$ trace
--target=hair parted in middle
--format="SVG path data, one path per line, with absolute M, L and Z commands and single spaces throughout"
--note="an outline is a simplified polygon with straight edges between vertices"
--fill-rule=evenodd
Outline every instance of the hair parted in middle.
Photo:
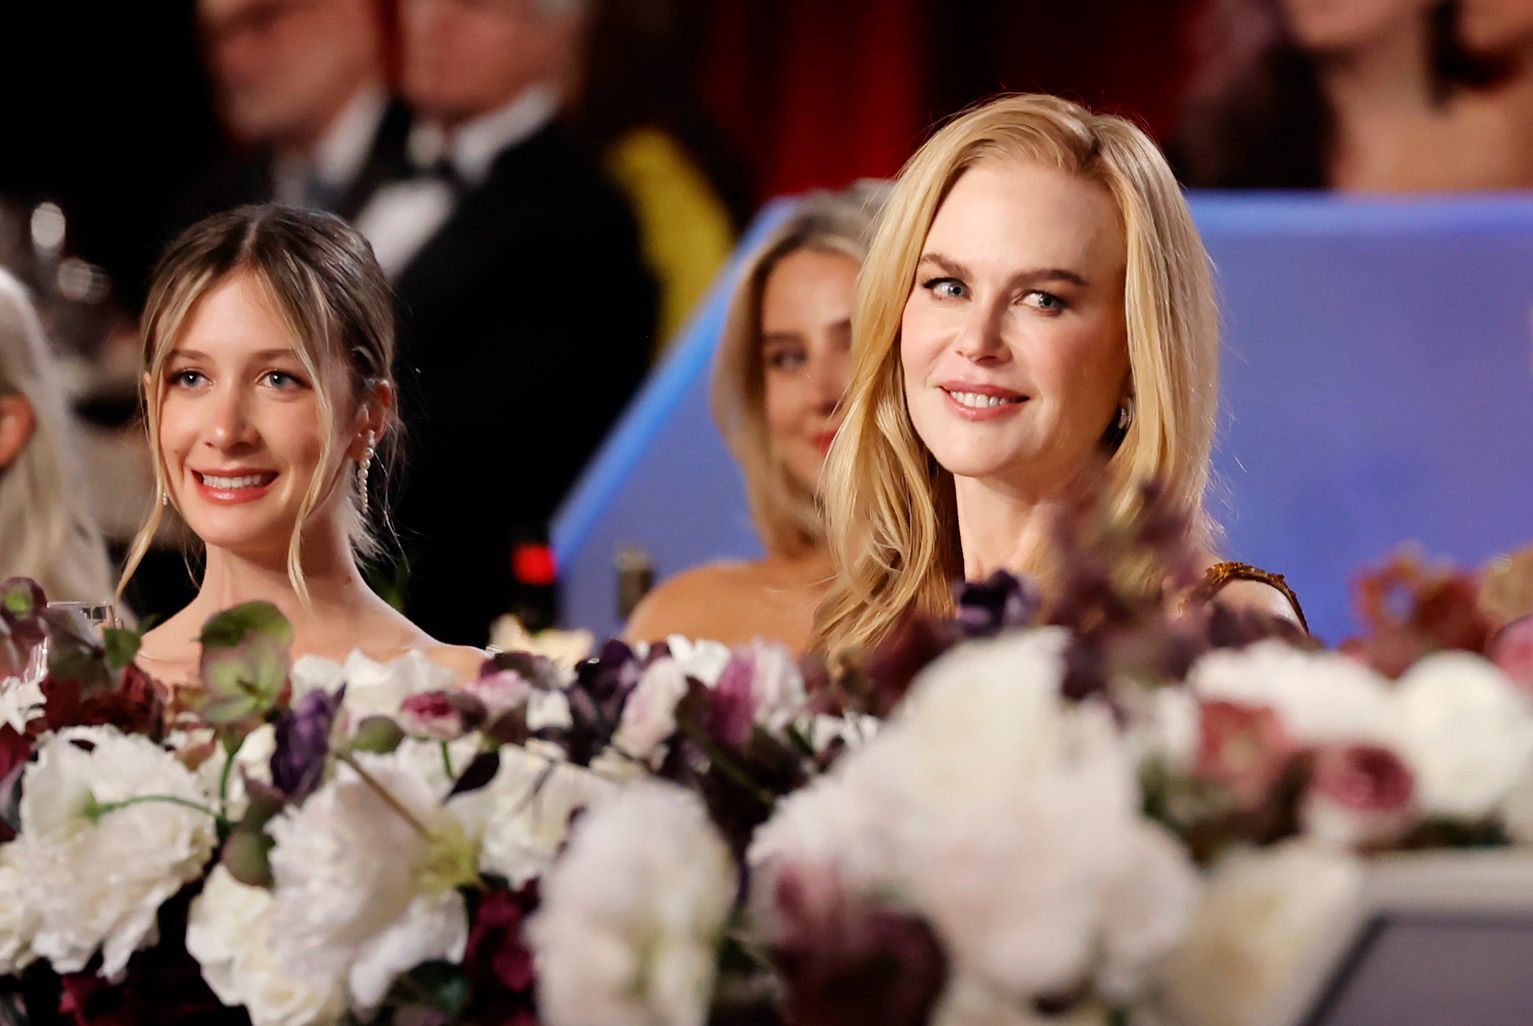
M 806 194 L 789 214 L 743 262 L 719 342 L 710 397 L 715 422 L 742 469 L 753 520 L 765 548 L 776 555 L 797 556 L 823 544 L 823 531 L 816 495 L 794 478 L 773 451 L 765 410 L 765 376 L 761 326 L 763 297 L 770 274 L 791 253 L 806 250 L 845 255 L 860 267 L 867 254 L 877 217 L 888 192 L 887 182 L 863 181 L 836 192 L 822 191 Z
M 205 218 L 182 233 L 164 253 L 155 269 L 143 317 L 144 415 L 156 480 L 152 512 L 130 549 L 118 588 L 119 596 L 153 540 L 171 491 L 159 439 L 166 366 L 198 302 L 234 274 L 249 274 L 294 339 L 297 356 L 313 382 L 324 421 L 329 425 L 318 470 L 305 493 L 289 545 L 286 570 L 297 594 L 306 601 L 308 594 L 300 562 L 301 536 L 309 517 L 337 489 L 347 490 L 343 514 L 352 549 L 359 557 L 377 554 L 381 545 L 370 519 L 388 526 L 386 502 L 369 503 L 380 515 L 363 519 L 355 475 L 344 457 L 343 417 L 394 384 L 395 331 L 393 294 L 367 240 L 338 217 L 318 211 L 270 204 L 241 207 Z M 375 444 L 375 462 L 388 471 L 397 452 L 400 424 L 393 410 Z
M 1204 507 L 1217 410 L 1219 326 L 1210 263 L 1180 189 L 1161 152 L 1143 131 L 1121 117 L 1098 114 L 1055 96 L 1026 94 L 997 97 L 958 116 L 933 135 L 900 171 L 860 276 L 853 318 L 853 373 L 843 425 L 830 451 L 822 484 L 827 544 L 836 568 L 835 583 L 818 612 L 811 648 L 834 656 L 875 645 L 907 614 L 946 615 L 953 609 L 952 587 L 963 575 L 953 476 L 940 466 L 917 435 L 907 409 L 900 346 L 901 323 L 925 240 L 939 208 L 961 174 L 980 163 L 1036 163 L 1079 177 L 1108 191 L 1120 215 L 1127 244 L 1124 309 L 1134 417 L 1106 465 L 1105 497 L 1115 515 L 1127 515 L 1138 502 L 1142 483 L 1154 479 L 1190 525 L 1192 545 L 1210 546 L 1214 529 Z M 1029 571 L 1046 575 L 1047 553 L 1038 553 Z

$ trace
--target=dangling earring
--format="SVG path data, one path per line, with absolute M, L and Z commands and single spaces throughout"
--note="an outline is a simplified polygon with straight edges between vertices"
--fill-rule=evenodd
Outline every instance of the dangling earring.
M 374 434 L 369 431 L 363 457 L 359 462 L 358 469 L 358 487 L 360 495 L 360 512 L 363 519 L 367 516 L 369 505 L 368 480 L 370 467 L 374 454 Z
M 1126 396 L 1120 406 L 1117 421 L 1117 426 L 1120 431 L 1126 432 L 1133 420 L 1135 409 L 1133 396 Z

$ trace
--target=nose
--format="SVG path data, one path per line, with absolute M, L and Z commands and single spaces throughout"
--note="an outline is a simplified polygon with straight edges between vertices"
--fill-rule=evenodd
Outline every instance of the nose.
M 845 377 L 841 361 L 827 355 L 810 361 L 807 370 L 810 401 L 816 411 L 826 414 L 833 412 L 840 403 L 844 393 Z
M 234 387 L 223 390 L 215 399 L 210 422 L 205 433 L 204 444 L 211 449 L 222 452 L 231 452 L 250 448 L 256 443 L 257 433 L 249 411 L 250 397 L 245 389 Z
M 974 363 L 987 366 L 1006 362 L 1011 354 L 1002 331 L 1005 314 L 1004 308 L 976 303 L 972 305 L 965 321 L 954 343 L 957 354 Z

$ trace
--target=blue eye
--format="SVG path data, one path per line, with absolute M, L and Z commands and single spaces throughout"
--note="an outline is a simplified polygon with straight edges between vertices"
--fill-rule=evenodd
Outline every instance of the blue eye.
M 939 299 L 961 299 L 967 297 L 969 293 L 967 287 L 957 279 L 949 277 L 932 279 L 923 283 L 922 287 L 930 292 Z
M 1067 307 L 1067 303 L 1061 298 L 1054 294 L 1038 290 L 1031 290 L 1024 297 L 1024 302 L 1043 313 L 1058 313 Z
M 304 382 L 294 375 L 283 371 L 273 370 L 263 375 L 263 380 L 274 388 L 280 391 L 287 391 L 297 388 L 304 387 Z
M 201 372 L 193 370 L 182 370 L 169 375 L 166 380 L 170 386 L 183 388 L 194 388 L 208 380 Z
M 794 349 L 780 349 L 768 353 L 766 359 L 768 366 L 774 370 L 779 371 L 797 370 L 806 362 L 806 355 L 802 350 Z

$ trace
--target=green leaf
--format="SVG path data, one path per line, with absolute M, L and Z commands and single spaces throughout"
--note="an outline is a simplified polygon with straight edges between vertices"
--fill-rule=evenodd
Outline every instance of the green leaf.
M 199 639 L 204 649 L 234 648 L 254 636 L 266 639 L 283 648 L 291 647 L 293 639 L 292 625 L 274 604 L 262 600 L 242 604 L 215 615 L 206 622 Z
M 463 970 L 455 964 L 444 961 L 432 961 L 419 965 L 397 981 L 390 996 L 401 1004 L 408 1003 L 424 1004 L 435 1011 L 453 1017 L 461 1015 L 467 1007 L 471 996 L 471 985 Z
M 107 663 L 113 670 L 122 671 L 132 664 L 141 647 L 141 637 L 137 632 L 119 628 L 106 628 L 103 632 L 103 638 Z

